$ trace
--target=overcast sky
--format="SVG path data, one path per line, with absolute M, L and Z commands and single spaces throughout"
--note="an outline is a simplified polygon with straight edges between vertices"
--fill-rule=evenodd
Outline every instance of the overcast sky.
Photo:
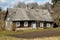
M 51 0 L 0 0 L 0 7 L 2 7 L 4 9 L 13 7 L 13 6 L 19 2 L 23 2 L 28 3 L 37 2 L 39 4 L 44 4 L 46 2 L 50 2 L 51 4 Z

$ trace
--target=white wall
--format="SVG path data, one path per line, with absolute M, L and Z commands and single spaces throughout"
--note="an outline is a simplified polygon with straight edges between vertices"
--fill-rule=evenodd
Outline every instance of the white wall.
M 11 30 L 12 26 L 12 22 L 9 21 L 5 21 L 5 29 L 7 30 Z

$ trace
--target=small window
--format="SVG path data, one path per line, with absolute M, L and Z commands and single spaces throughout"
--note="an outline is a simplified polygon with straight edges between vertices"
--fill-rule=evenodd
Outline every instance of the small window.
M 50 28 L 51 27 L 50 24 L 51 23 L 47 23 L 47 27 Z
M 27 27 L 28 26 L 28 22 L 24 22 L 24 26 Z
M 44 23 L 40 23 L 40 27 L 43 28 L 44 27 Z
M 16 27 L 19 27 L 20 26 L 20 22 L 16 22 Z

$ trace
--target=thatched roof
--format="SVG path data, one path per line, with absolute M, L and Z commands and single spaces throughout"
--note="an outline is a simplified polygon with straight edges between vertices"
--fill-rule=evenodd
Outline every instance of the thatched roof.
M 34 20 L 47 21 L 53 21 L 52 17 L 47 9 L 28 9 L 24 8 L 26 9 L 22 8 L 8 8 L 8 14 L 7 18 L 11 18 L 9 19 L 13 21 L 17 21 L 28 20 L 29 21 L 30 20 Z

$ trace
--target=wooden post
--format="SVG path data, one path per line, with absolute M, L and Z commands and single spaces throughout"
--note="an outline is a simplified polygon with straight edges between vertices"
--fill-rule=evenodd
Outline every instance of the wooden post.
M 16 27 L 16 22 L 11 23 L 13 24 L 12 27 L 12 31 L 15 31 Z
M 22 21 L 20 21 L 20 27 L 24 27 L 24 22 Z
M 40 27 L 40 22 L 38 21 L 36 21 L 36 27 Z
M 46 24 L 48 23 L 44 22 L 44 29 L 46 29 L 47 28 Z
M 28 27 L 31 27 L 31 22 L 29 20 L 28 25 Z

